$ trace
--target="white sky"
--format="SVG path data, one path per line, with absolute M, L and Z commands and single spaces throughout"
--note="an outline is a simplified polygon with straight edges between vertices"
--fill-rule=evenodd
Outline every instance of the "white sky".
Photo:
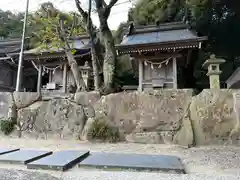
M 111 29 L 117 29 L 118 25 L 122 22 L 126 21 L 129 8 L 133 6 L 132 5 L 131 1 L 133 0 L 119 0 L 116 5 L 116 6 L 113 7 L 111 14 L 108 21 Z M 39 6 L 41 4 L 45 2 L 51 2 L 59 9 L 63 11 L 77 11 L 74 1 L 75 0 L 30 0 L 29 10 L 31 11 L 35 11 Z M 0 0 L 0 9 L 5 10 L 9 10 L 14 12 L 18 12 L 25 11 L 26 5 L 26 0 Z M 87 10 L 88 4 L 88 0 L 81 0 L 83 8 Z M 93 21 L 98 27 L 98 18 L 96 14 L 97 13 L 93 13 Z M 108 0 L 105 1 L 108 2 Z

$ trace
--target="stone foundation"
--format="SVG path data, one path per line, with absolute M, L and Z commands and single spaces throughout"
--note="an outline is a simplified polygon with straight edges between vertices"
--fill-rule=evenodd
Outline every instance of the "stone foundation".
M 126 142 L 143 143 L 153 143 L 176 144 L 187 146 L 197 145 L 228 144 L 239 145 L 240 127 L 239 112 L 240 98 L 238 99 L 238 92 L 240 97 L 240 91 L 224 90 L 205 90 L 198 95 L 193 96 L 193 90 L 162 90 L 152 92 L 127 92 L 112 94 L 102 97 L 96 92 L 69 94 L 71 95 L 55 95 L 41 96 L 36 93 L 0 93 L 0 118 L 6 119 L 11 115 L 15 117 L 18 123 L 15 131 L 10 136 L 19 136 L 25 138 L 39 138 L 47 139 L 51 138 L 64 139 L 86 139 L 88 131 L 95 119 L 102 118 L 110 125 L 119 129 L 120 134 Z M 10 114 L 9 109 L 12 109 Z

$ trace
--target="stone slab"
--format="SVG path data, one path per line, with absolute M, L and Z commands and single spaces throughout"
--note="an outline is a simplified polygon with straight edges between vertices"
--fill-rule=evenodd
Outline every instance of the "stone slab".
M 55 170 L 64 171 L 72 167 L 78 163 L 89 155 L 89 151 L 58 151 L 60 152 L 56 152 L 51 155 L 33 162 L 27 164 L 27 168 L 30 169 L 42 169 Z
M 12 148 L 0 148 L 0 155 L 1 155 L 13 152 L 21 150 L 18 148 L 14 148 L 16 149 Z
M 0 163 L 18 164 L 26 164 L 39 159 L 49 155 L 53 153 L 50 151 L 46 151 L 28 150 L 20 150 L 18 151 L 17 151 L 5 154 L 0 156 Z
M 91 153 L 87 158 L 79 163 L 79 167 L 84 167 L 89 168 L 93 167 L 97 168 L 116 169 L 122 169 L 139 170 L 160 171 L 165 172 L 169 172 L 171 171 L 177 173 L 185 173 L 184 168 L 179 158 L 174 156 L 160 155 L 148 155 L 126 154 L 121 154 L 101 153 Z

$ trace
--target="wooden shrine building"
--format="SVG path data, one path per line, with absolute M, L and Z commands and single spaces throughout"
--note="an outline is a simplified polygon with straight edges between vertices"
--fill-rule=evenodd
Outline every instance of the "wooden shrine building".
M 191 50 L 196 49 L 201 49 L 203 43 L 208 37 L 200 37 L 195 31 L 191 29 L 189 25 L 182 22 L 176 22 L 174 23 L 170 23 L 160 24 L 156 26 L 134 27 L 132 24 L 129 29 L 128 34 L 124 36 L 122 42 L 118 45 L 116 47 L 118 55 L 130 54 L 130 60 L 138 61 L 139 79 L 139 83 L 138 87 L 139 91 L 151 89 L 164 88 L 178 88 L 178 68 L 182 66 L 187 66 L 189 63 L 191 54 Z
M 71 70 L 68 64 L 68 61 L 64 51 L 64 49 L 58 48 L 52 48 L 44 49 L 40 48 L 36 48 L 24 52 L 24 64 L 27 62 L 31 62 L 32 66 L 36 69 L 38 73 L 37 84 L 37 92 L 63 92 L 65 93 L 75 91 L 72 89 L 75 85 L 75 81 Z M 91 80 L 91 54 L 90 41 L 89 37 L 84 35 L 85 36 L 80 36 L 72 39 L 69 43 L 72 49 L 75 50 L 74 56 L 77 62 L 79 67 L 79 71 L 81 71 L 84 80 L 86 85 L 89 86 L 91 85 L 90 79 Z M 18 53 L 11 54 L 12 57 L 18 56 Z
M 15 90 L 16 81 L 17 73 L 17 63 L 7 54 L 12 53 L 18 52 L 20 51 L 21 43 L 21 39 L 5 39 L 0 41 L 0 91 L 2 91 L 11 92 Z

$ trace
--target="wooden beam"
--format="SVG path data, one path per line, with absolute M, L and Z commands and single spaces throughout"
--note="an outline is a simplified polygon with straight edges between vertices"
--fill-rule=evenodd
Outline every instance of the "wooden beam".
M 139 85 L 138 89 L 141 93 L 143 90 L 143 85 L 142 87 L 143 83 L 143 61 L 141 60 L 139 60 Z
M 42 79 L 42 72 L 43 68 L 40 64 L 38 72 L 38 77 L 37 88 L 37 92 L 40 93 L 41 93 Z
M 42 63 L 41 61 L 37 61 L 36 64 L 39 65 L 51 66 L 55 66 L 67 64 L 69 63 L 66 61 L 62 61 L 47 63 Z
M 38 55 L 40 56 L 36 55 L 30 55 L 26 56 L 25 54 L 24 59 L 25 60 L 29 60 L 27 61 L 31 60 L 36 61 L 39 59 L 39 60 L 54 59 L 61 58 L 65 59 L 66 57 L 66 55 L 65 54 L 61 55 L 57 54 L 51 54 L 49 55 Z M 81 55 L 82 54 L 78 55 L 74 55 L 75 58 L 77 58 L 85 56 L 90 56 L 91 54 L 90 52 L 89 54 Z
M 182 54 L 178 53 L 164 53 L 160 54 L 157 54 L 149 56 L 145 55 L 147 56 L 144 55 L 134 54 L 131 56 L 138 60 L 156 60 L 165 59 L 170 57 L 174 58 L 178 58 L 182 57 Z
M 186 68 L 190 62 L 192 53 L 192 50 L 188 50 L 187 56 L 187 60 L 185 61 L 187 61 L 185 65 Z
M 64 65 L 63 76 L 63 92 L 66 93 L 67 93 L 67 69 L 68 65 L 66 64 Z
M 173 88 L 176 89 L 177 89 L 177 63 L 176 58 L 173 58 Z
M 49 83 L 52 83 L 53 79 L 53 75 L 51 69 L 49 72 Z
M 151 49 L 172 48 L 189 46 L 194 46 L 199 47 L 199 42 L 202 42 L 207 40 L 208 39 L 205 35 L 204 37 L 199 37 L 190 39 L 178 40 L 169 41 L 163 42 L 159 42 L 147 43 L 137 44 L 132 44 L 128 45 L 128 44 L 123 45 L 119 44 L 120 45 L 115 45 L 115 47 L 117 50 L 124 51 L 129 51 L 139 49 L 137 50 L 144 49 Z M 184 49 L 186 49 L 185 47 Z

